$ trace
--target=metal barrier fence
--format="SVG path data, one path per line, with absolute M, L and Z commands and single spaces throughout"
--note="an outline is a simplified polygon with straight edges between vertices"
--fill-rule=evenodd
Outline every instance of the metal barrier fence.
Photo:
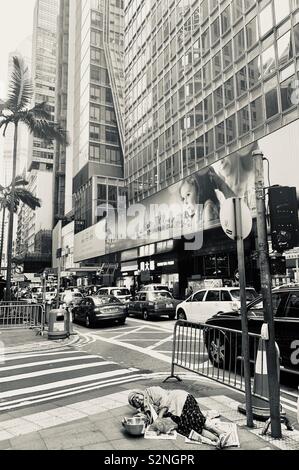
M 180 320 L 176 322 L 174 330 L 171 376 L 181 380 L 175 373 L 175 367 L 179 367 L 205 376 L 222 383 L 230 387 L 245 391 L 244 370 L 242 352 L 242 332 L 237 330 L 215 326 Z M 254 372 L 254 366 L 257 354 L 260 335 L 249 333 L 250 359 L 252 366 L 252 377 Z M 261 370 L 266 370 L 266 364 L 263 364 L 264 356 L 262 356 Z M 260 395 L 267 397 L 267 389 L 264 394 Z
M 0 329 L 7 328 L 23 328 L 38 329 L 38 333 L 43 334 L 45 327 L 45 307 L 41 304 L 30 304 L 21 301 L 19 302 L 14 301 L 10 302 L 6 301 L 4 302 L 0 302 Z

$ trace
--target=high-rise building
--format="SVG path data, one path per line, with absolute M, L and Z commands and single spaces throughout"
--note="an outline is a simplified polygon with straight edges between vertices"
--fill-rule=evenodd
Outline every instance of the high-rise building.
M 299 186 L 299 182 L 292 173 L 295 166 L 298 143 L 298 101 L 299 1 L 259 0 L 125 0 L 125 75 L 126 81 L 125 104 L 125 174 L 130 204 L 138 202 L 148 207 L 152 202 L 181 203 L 189 220 L 194 219 L 192 204 L 202 205 L 201 222 L 191 233 L 202 232 L 203 238 L 200 249 L 182 250 L 181 241 L 164 234 L 161 220 L 156 238 L 149 239 L 149 229 L 143 240 L 131 244 L 131 254 L 122 251 L 121 258 L 133 260 L 123 264 L 123 282 L 131 282 L 136 272 L 145 278 L 163 282 L 173 286 L 178 282 L 181 296 L 189 281 L 203 285 L 203 280 L 232 281 L 237 268 L 235 245 L 224 234 L 219 223 L 219 210 L 224 199 L 234 195 L 244 198 L 254 215 L 255 201 L 252 150 L 258 146 L 267 154 L 270 163 L 271 183 Z M 246 241 L 246 260 L 248 283 L 254 283 L 257 278 L 255 260 L 249 253 L 255 249 L 255 223 L 253 232 Z M 284 177 L 278 169 L 283 159 L 289 177 Z M 168 218 L 168 228 L 173 223 Z
M 32 55 L 32 72 L 33 94 L 32 105 L 43 102 L 47 102 L 53 121 L 55 116 L 55 92 L 56 70 L 57 26 L 57 21 L 59 0 L 37 0 L 34 11 Z M 51 230 L 53 209 L 52 199 L 53 169 L 54 144 L 50 143 L 38 138 L 31 134 L 29 140 L 29 144 L 28 161 L 27 165 L 29 184 L 28 188 L 41 200 L 42 207 L 34 211 L 24 206 L 25 213 L 22 218 L 27 227 L 27 238 L 24 243 L 30 253 L 35 251 L 35 236 L 41 231 Z
M 108 202 L 115 206 L 119 197 L 124 194 L 123 163 L 124 128 L 123 114 L 124 110 L 123 41 L 123 13 L 122 0 L 79 0 L 75 2 L 65 1 L 60 7 L 59 32 L 58 38 L 59 62 L 56 100 L 57 110 L 65 120 L 65 125 L 69 135 L 70 145 L 65 148 L 57 145 L 55 156 L 55 222 L 64 216 L 71 214 L 75 221 L 75 233 L 84 230 L 93 230 L 101 217 L 97 213 L 97 206 Z M 92 257 L 94 264 L 101 251 L 94 250 L 92 256 L 88 251 L 81 250 L 74 255 L 74 262 L 89 263 Z

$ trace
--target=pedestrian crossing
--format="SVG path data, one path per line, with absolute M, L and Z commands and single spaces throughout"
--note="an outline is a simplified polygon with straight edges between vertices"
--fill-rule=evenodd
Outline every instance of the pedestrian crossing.
M 69 397 L 99 389 L 118 385 L 143 378 L 142 370 L 132 367 L 124 367 L 112 361 L 108 361 L 100 356 L 73 349 L 68 347 L 53 351 L 29 352 L 25 354 L 12 353 L 5 356 L 5 362 L 0 365 L 0 411 L 8 411 L 30 405 L 56 400 L 60 398 Z

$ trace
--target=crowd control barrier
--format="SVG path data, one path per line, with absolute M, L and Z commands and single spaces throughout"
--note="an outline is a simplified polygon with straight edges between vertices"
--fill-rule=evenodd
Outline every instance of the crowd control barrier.
M 4 302 L 0 302 L 0 329 L 17 328 L 24 328 L 37 329 L 37 333 L 43 334 L 45 327 L 45 310 L 43 304 L 29 304 L 25 302 L 6 301 Z

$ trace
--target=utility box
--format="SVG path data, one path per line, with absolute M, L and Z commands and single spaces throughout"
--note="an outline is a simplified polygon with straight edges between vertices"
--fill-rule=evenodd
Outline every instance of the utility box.
M 48 315 L 48 340 L 66 339 L 70 334 L 69 327 L 70 323 L 69 318 L 70 313 L 66 310 L 62 309 L 51 309 Z

